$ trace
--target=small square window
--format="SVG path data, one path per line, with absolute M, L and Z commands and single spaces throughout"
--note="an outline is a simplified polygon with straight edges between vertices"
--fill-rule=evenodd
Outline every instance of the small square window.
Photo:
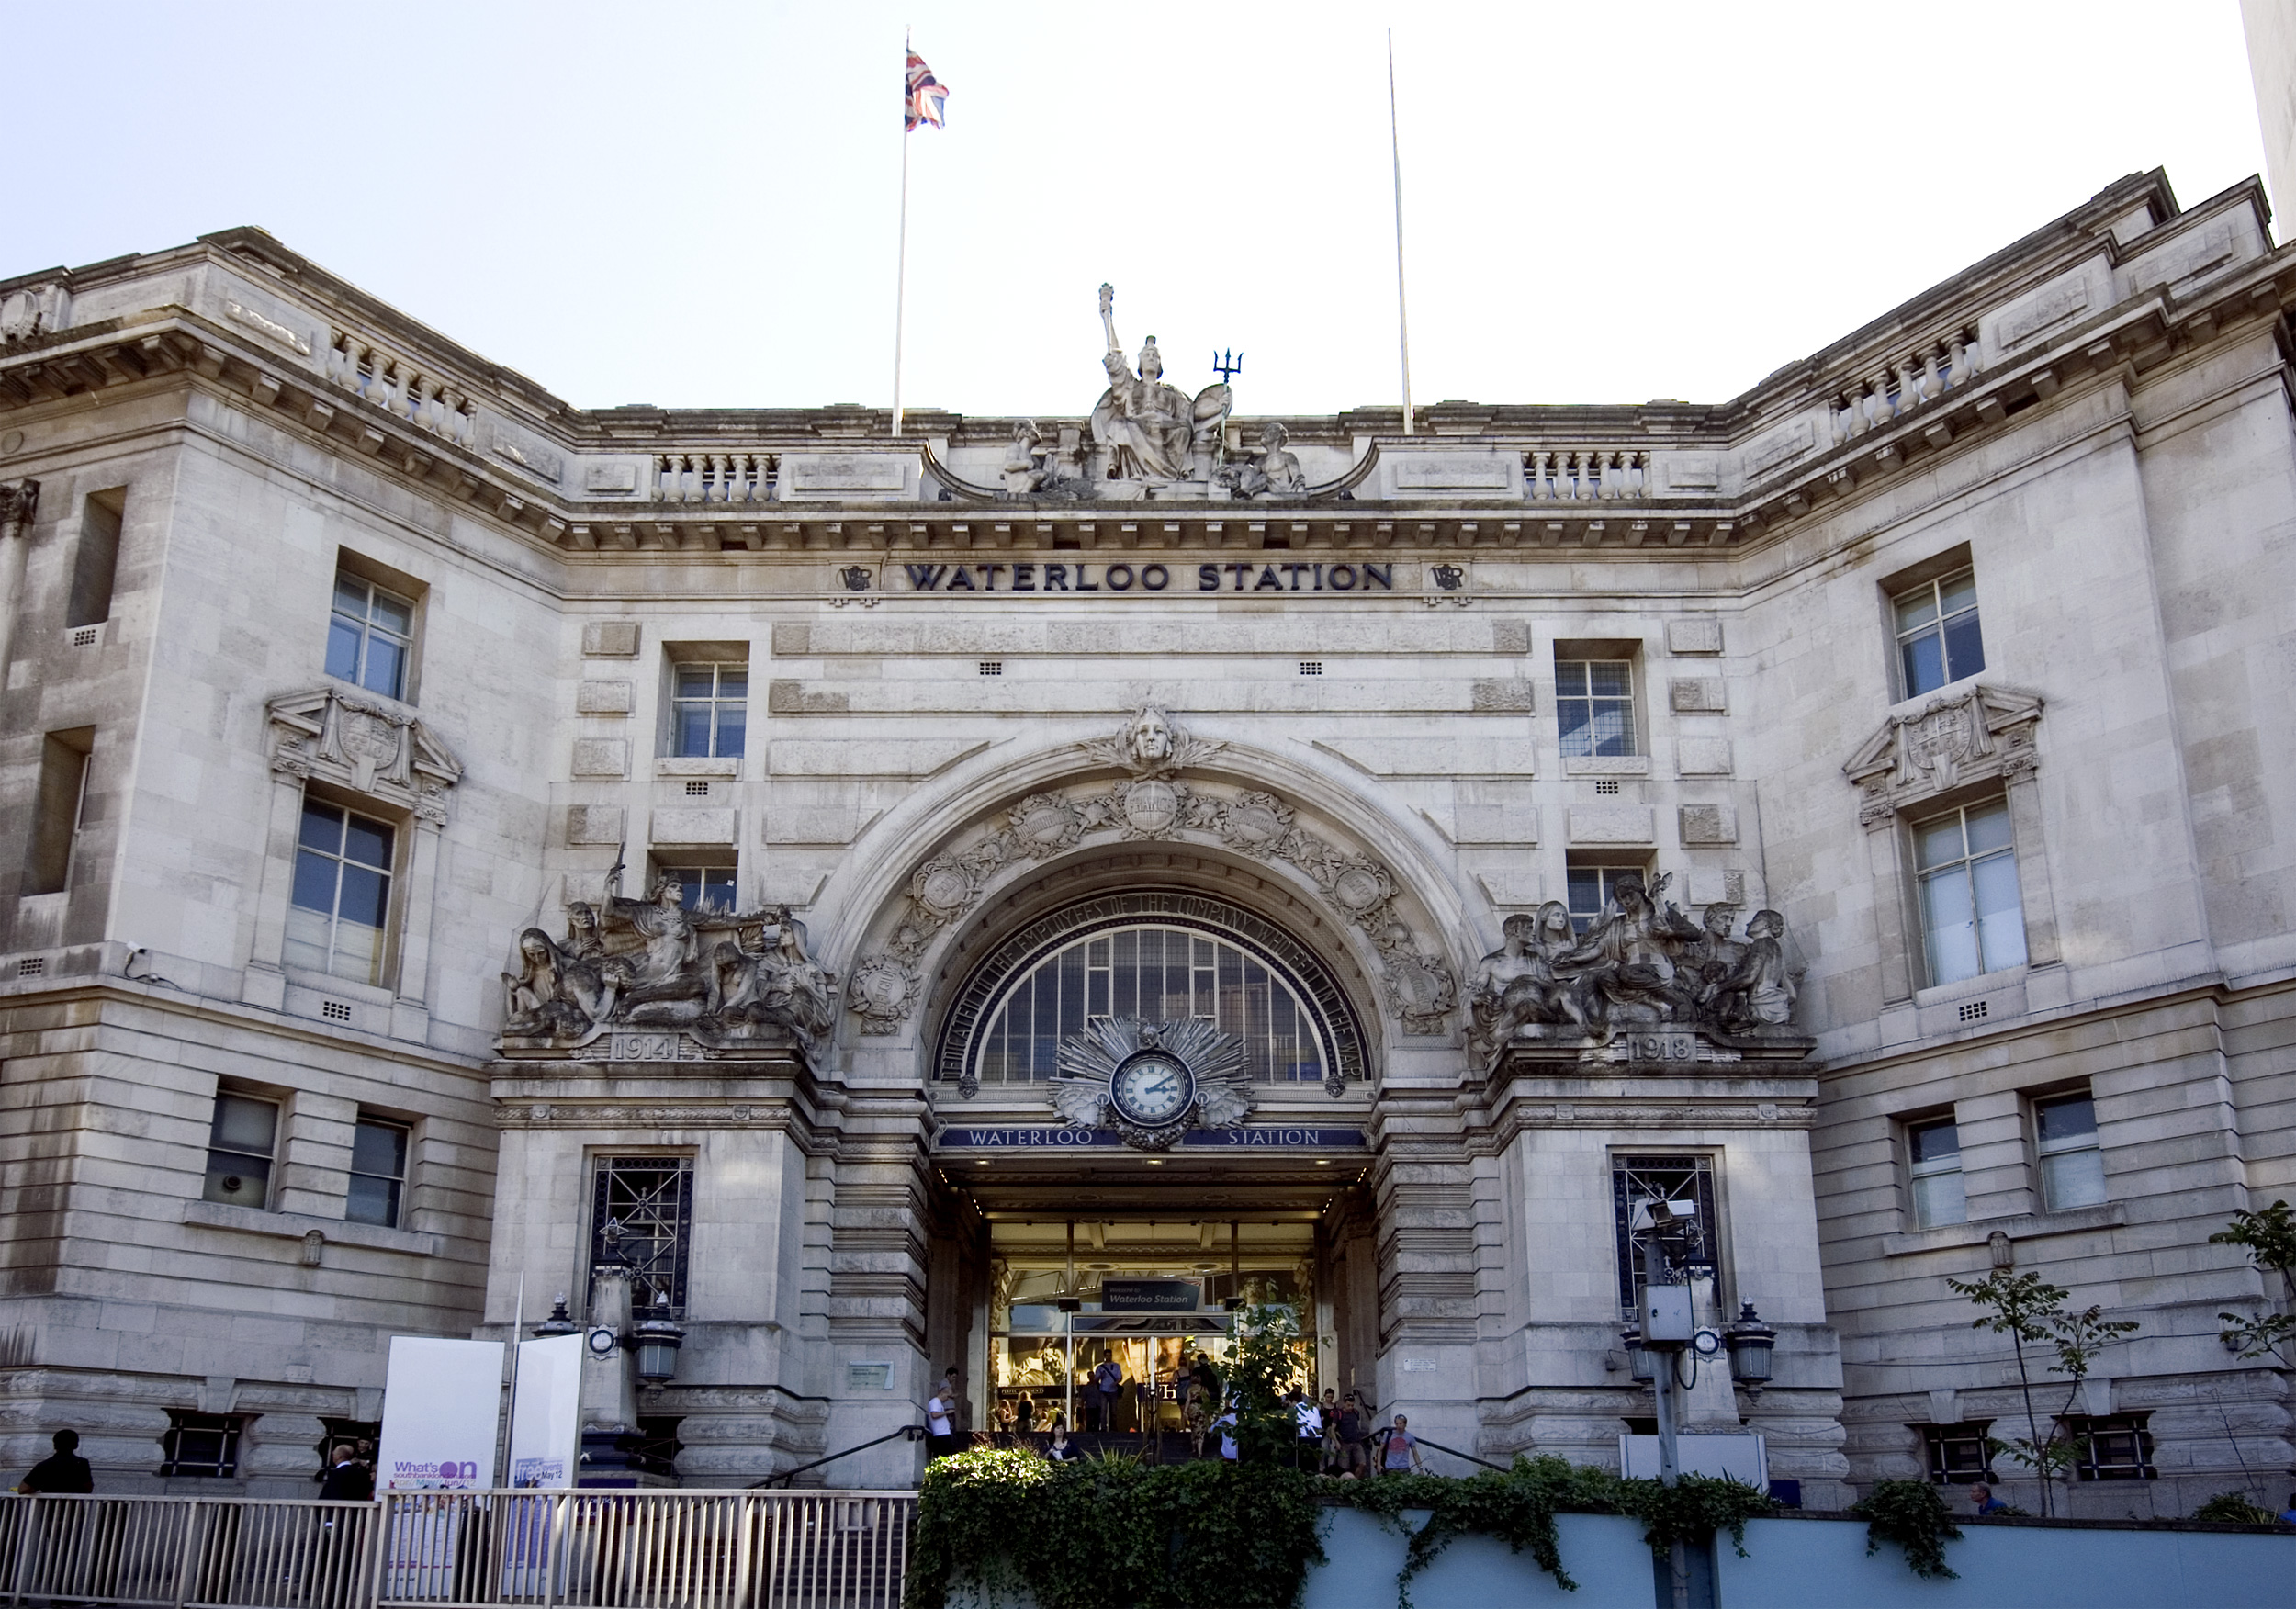
M 1990 1420 L 1944 1425 L 1925 1424 L 1915 1427 L 1921 1434 L 1927 1456 L 1929 1477 L 1933 1483 L 1948 1485 L 1996 1481 L 1988 1435 Z
M 202 1197 L 204 1200 L 263 1210 L 268 1206 L 269 1186 L 274 1161 L 279 1107 L 275 1101 L 230 1093 L 219 1093 L 214 1108 Z
M 1568 757 L 1631 757 L 1637 753 L 1633 685 L 1633 663 L 1626 659 L 1557 660 L 1557 708 L 1562 755 Z
M 345 1212 L 345 1220 L 392 1228 L 399 1227 L 411 1132 L 406 1125 L 362 1116 L 355 1129 Z
M 728 867 L 665 867 L 660 869 L 660 876 L 678 884 L 681 890 L 683 906 L 690 911 L 698 911 L 706 907 L 729 912 L 736 908 L 736 869 Z
M 414 627 L 415 603 L 355 575 L 342 571 L 337 577 L 326 652 L 325 673 L 394 699 L 404 698 Z
M 746 662 L 679 662 L 672 665 L 671 755 L 682 758 L 739 758 L 745 753 L 748 668 Z
M 1893 601 L 1905 697 L 1915 697 L 1983 670 L 1985 665 L 1973 571 L 1964 569 L 1899 594 Z
M 2153 1462 L 2154 1444 L 2148 1429 L 2149 1412 L 2102 1416 L 2068 1416 L 2060 1422 L 2065 1433 L 2074 1439 L 2077 1449 L 2075 1470 L 2079 1481 L 2153 1480 L 2157 1476 Z
M 237 1414 L 211 1414 L 169 1410 L 170 1427 L 163 1436 L 163 1462 L 159 1472 L 163 1476 L 230 1479 L 237 1477 L 237 1459 L 242 1436 L 248 1416 Z
M 1957 1127 L 1951 1119 L 1911 1124 L 1906 1131 L 1916 1225 L 1923 1229 L 1966 1222 L 1967 1212 Z
M 1618 881 L 1627 877 L 1647 881 L 1645 871 L 1639 866 L 1569 866 L 1566 876 L 1567 907 L 1575 931 L 1582 935 L 1615 903 Z
M 2099 1204 L 2108 1198 L 2092 1097 L 2082 1094 L 2035 1102 L 2034 1108 L 2036 1147 L 2040 1160 L 2044 1207 L 2053 1211 Z

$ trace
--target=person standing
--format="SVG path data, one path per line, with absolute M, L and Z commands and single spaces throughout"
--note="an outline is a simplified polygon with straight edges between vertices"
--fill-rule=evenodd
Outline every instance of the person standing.
M 1339 1468 L 1344 1479 L 1362 1478 L 1369 1473 L 1367 1445 L 1369 1432 L 1367 1417 L 1357 1395 L 1352 1391 L 1343 1400 L 1338 1414 Z
M 75 1454 L 79 1440 L 76 1431 L 67 1428 L 56 1432 L 51 1438 L 52 1455 L 36 1465 L 14 1489 L 19 1494 L 93 1494 L 92 1470 L 86 1459 Z
M 929 1399 L 926 1404 L 928 1462 L 946 1457 L 956 1450 L 957 1438 L 953 1432 L 954 1419 L 953 1406 L 949 1400 L 949 1388 L 945 1380 Z
M 1296 1427 L 1295 1464 L 1304 1471 L 1311 1473 L 1316 1469 L 1323 1435 L 1323 1423 L 1322 1412 L 1315 1399 L 1296 1387 L 1291 1393 Z
M 1986 1517 L 2005 1513 L 2009 1505 L 1996 1498 L 1989 1484 L 1981 1481 L 1971 1484 L 1969 1496 L 1977 1517 Z
M 1409 1433 L 1407 1416 L 1397 1413 L 1386 1440 L 1382 1459 L 1382 1474 L 1398 1475 L 1424 1472 L 1416 1438 Z
M 331 1449 L 331 1465 L 325 1474 L 319 1494 L 320 1501 L 369 1502 L 374 1496 L 374 1472 L 357 1460 L 354 1446 L 349 1442 L 339 1442 Z
M 1103 1358 L 1093 1370 L 1094 1388 L 1098 1400 L 1099 1428 L 1105 1433 L 1117 1430 L 1116 1409 L 1123 1383 L 1122 1370 L 1112 1356 Z

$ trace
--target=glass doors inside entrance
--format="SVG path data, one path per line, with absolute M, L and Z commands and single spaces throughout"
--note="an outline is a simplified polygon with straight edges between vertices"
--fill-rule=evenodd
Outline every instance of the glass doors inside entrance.
M 1314 1289 L 1314 1221 L 1307 1213 L 1245 1220 L 1054 1219 L 990 1214 L 991 1286 L 986 1312 L 992 1429 L 1041 1440 L 1059 1425 L 1075 1432 L 1137 1435 L 1199 1431 L 1219 1414 L 1239 1312 L 1262 1304 L 1289 1310 L 1312 1360 L 1320 1330 Z M 1311 1360 L 1295 1383 L 1306 1390 L 1316 1384 Z

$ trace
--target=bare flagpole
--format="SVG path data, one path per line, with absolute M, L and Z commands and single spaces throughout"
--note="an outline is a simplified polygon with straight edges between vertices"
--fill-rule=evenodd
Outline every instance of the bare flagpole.
M 911 50 L 910 29 L 906 24 L 903 73 L 904 93 L 898 258 L 896 272 L 896 321 L 891 435 L 899 437 L 902 428 L 901 388 L 905 309 L 906 202 L 909 141 L 907 91 L 908 59 Z
M 1403 232 L 1399 129 L 1391 26 L 1387 31 L 1388 60 L 1390 94 L 1390 130 L 1393 163 L 1398 303 L 1403 433 L 1414 433 L 1411 398 L 1407 317 L 1404 290 Z

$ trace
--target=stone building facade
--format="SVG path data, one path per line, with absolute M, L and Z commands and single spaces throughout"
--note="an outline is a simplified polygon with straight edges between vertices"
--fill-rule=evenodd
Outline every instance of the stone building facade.
M 943 1364 L 962 1365 L 974 1420 L 1067 1396 L 1052 1357 L 1126 1275 L 1193 1280 L 1211 1335 L 1229 1299 L 1277 1299 L 1302 1316 L 1321 1383 L 1362 1390 L 1447 1448 L 1609 1461 L 1649 1407 L 1620 1347 L 1655 1199 L 1697 1207 L 1691 1266 L 1705 1322 L 1755 1306 L 1779 1337 L 1766 1390 L 1705 1366 L 1692 1427 L 1764 1434 L 1772 1469 L 1825 1504 L 1879 1477 L 1964 1474 L 1987 1435 L 2022 1434 L 2013 1364 L 1944 1280 L 2032 1268 L 2142 1325 L 2070 1403 L 2093 1450 L 2075 1511 L 2171 1514 L 2292 1461 L 2287 1378 L 2222 1346 L 2218 1315 L 2283 1300 L 2212 1232 L 2296 1175 L 2296 484 L 2289 346 L 2296 255 L 2273 249 L 2256 184 L 2181 209 L 2160 174 L 2138 175 L 1727 404 L 1471 405 L 1247 421 L 1224 384 L 1176 388 L 1110 337 L 1093 411 L 1030 422 L 860 409 L 576 411 L 247 229 L 167 252 L 0 281 L 0 1165 L 2 1460 L 74 1423 L 104 1483 L 305 1491 L 323 1432 L 377 1420 L 390 1334 L 504 1336 L 564 1299 L 580 1320 L 602 1262 L 687 1330 L 675 1377 L 638 1393 L 636 1435 L 689 1485 L 749 1481 L 913 1423 Z M 906 1484 L 919 1455 L 895 1440 L 813 1478 Z

